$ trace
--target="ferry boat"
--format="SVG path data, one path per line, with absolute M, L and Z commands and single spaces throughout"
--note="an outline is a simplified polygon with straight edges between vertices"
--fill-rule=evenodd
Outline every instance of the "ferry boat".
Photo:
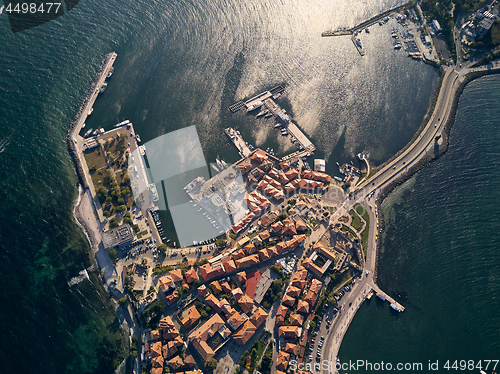
M 89 117 L 93 112 L 94 108 L 91 108 L 88 113 Z
M 93 130 L 91 127 L 84 135 L 84 137 L 88 137 L 92 132 Z
M 111 67 L 110 70 L 109 70 L 106 78 L 108 79 L 112 76 L 114 71 L 114 67 Z
M 104 82 L 99 91 L 100 94 L 104 93 L 105 89 L 106 90 L 108 83 L 106 82 Z

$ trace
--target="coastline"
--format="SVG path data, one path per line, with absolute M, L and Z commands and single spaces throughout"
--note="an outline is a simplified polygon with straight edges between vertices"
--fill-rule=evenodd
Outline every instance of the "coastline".
M 456 114 L 460 98 L 467 84 L 477 79 L 487 75 L 500 74 L 500 69 L 475 72 L 471 72 L 466 75 L 455 91 L 452 100 L 450 108 L 450 113 L 443 128 L 443 142 L 439 148 L 439 152 L 437 156 L 427 156 L 419 161 L 398 178 L 390 183 L 382 189 L 376 204 L 379 218 L 379 227 L 378 234 L 383 233 L 385 226 L 385 221 L 382 209 L 382 204 L 387 197 L 401 185 L 410 179 L 433 161 L 439 159 L 442 155 L 446 153 L 449 148 L 449 142 L 450 134 L 456 119 Z M 423 122 L 419 130 L 412 139 L 398 154 L 411 145 L 415 139 L 428 122 L 431 116 L 428 116 Z M 376 251 L 376 258 L 374 279 L 376 282 L 377 276 L 379 253 L 380 251 Z M 376 243 L 378 249 L 381 245 L 381 235 L 378 235 Z M 439 83 L 439 87 L 435 87 L 438 93 L 441 86 Z M 397 158 L 396 155 L 391 159 Z M 386 164 L 390 163 L 389 159 Z

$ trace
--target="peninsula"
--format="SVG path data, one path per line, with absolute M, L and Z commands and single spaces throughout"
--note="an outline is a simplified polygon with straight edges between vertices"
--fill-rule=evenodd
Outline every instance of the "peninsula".
M 433 39 L 424 36 L 437 34 L 436 23 L 418 23 L 419 6 L 390 10 L 351 29 L 328 32 L 323 36 L 351 35 L 360 55 L 364 55 L 360 33 L 373 25 L 392 25 L 395 42 L 413 58 L 441 66 L 442 75 L 436 95 L 419 131 L 408 145 L 384 165 L 373 170 L 364 154 L 358 154 L 359 165 L 345 164 L 339 168 L 342 178 L 325 174 L 325 160 L 314 159 L 315 146 L 294 120 L 278 103 L 285 89 L 279 86 L 233 105 L 229 109 L 234 116 L 252 116 L 257 121 L 278 131 L 298 149 L 280 159 L 272 149 L 262 150 L 244 140 L 238 128 L 227 128 L 224 132 L 242 158 L 230 166 L 219 158 L 212 166 L 213 176 L 206 181 L 200 175 L 181 190 L 193 208 L 217 230 L 218 234 L 182 247 L 166 236 L 159 214 L 161 184 L 152 181 L 147 170 L 149 144 L 143 145 L 131 122 L 127 120 L 117 123 L 110 131 L 84 129 L 86 118 L 93 113 L 93 104 L 112 82 L 113 64 L 118 55 L 111 53 L 106 57 L 68 135 L 68 146 L 75 162 L 82 190 L 75 212 L 77 221 L 87 235 L 108 289 L 120 306 L 121 315 L 130 328 L 130 348 L 134 361 L 134 371 L 161 374 L 165 372 L 188 373 L 212 372 L 225 373 L 254 372 L 283 374 L 290 371 L 292 361 L 297 364 L 301 372 L 328 372 L 321 363 L 325 361 L 336 363 L 343 337 L 360 305 L 373 295 L 388 302 L 394 313 L 402 313 L 406 307 L 376 285 L 376 264 L 381 200 L 397 185 L 445 151 L 459 96 L 465 84 L 479 75 L 500 72 L 500 62 L 479 65 L 498 57 L 498 47 L 464 61 L 459 53 L 456 64 L 443 58 Z M 458 47 L 466 29 L 484 27 L 472 22 L 455 34 Z M 489 14 L 498 15 L 498 6 L 490 9 Z

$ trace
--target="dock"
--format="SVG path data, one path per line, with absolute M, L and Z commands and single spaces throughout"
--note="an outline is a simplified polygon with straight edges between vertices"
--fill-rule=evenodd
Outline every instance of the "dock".
M 76 146 L 77 139 L 82 139 L 79 134 L 89 114 L 90 109 L 92 108 L 99 93 L 99 89 L 105 81 L 108 73 L 113 65 L 117 57 L 116 52 L 111 52 L 103 59 L 96 77 L 91 87 L 87 93 L 84 101 L 80 107 L 78 112 L 75 116 L 70 126 L 67 137 L 68 150 L 75 164 L 80 183 L 81 183 L 84 188 L 89 188 L 89 184 L 87 180 L 86 175 L 82 166 L 82 162 L 81 155 Z
M 372 284 L 371 286 L 374 291 L 375 292 L 377 297 L 384 301 L 388 301 L 393 309 L 399 312 L 403 312 L 406 308 L 403 306 L 390 296 L 379 288 L 376 284 Z
M 281 94 L 285 89 L 280 85 L 279 85 L 252 98 L 246 101 L 240 101 L 230 106 L 229 109 L 233 114 L 237 112 L 245 107 L 247 110 L 252 107 L 253 104 L 263 103 L 265 99 L 271 98 L 276 95 Z
M 224 131 L 225 133 L 237 149 L 240 156 L 240 157 L 244 158 L 250 155 L 251 151 L 249 147 L 238 132 L 232 128 L 226 128 Z

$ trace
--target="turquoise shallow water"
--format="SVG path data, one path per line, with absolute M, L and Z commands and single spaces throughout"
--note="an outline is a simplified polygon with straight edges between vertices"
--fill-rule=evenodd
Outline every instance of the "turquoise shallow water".
M 406 310 L 401 314 L 393 313 L 388 304 L 373 298 L 360 309 L 347 333 L 339 354 L 342 360 L 366 359 L 372 362 L 421 362 L 427 364 L 429 360 L 440 362 L 440 372 L 448 372 L 443 367 L 447 360 L 498 360 L 500 349 L 500 278 L 497 265 L 500 260 L 499 243 L 500 154 L 499 150 L 500 134 L 498 130 L 500 123 L 500 75 L 480 78 L 469 84 L 460 100 L 456 121 L 451 133 L 449 150 L 444 156 L 432 163 L 388 197 L 383 204 L 383 211 L 387 221 L 386 230 L 382 236 L 382 246 L 378 267 L 379 285 L 392 295 L 400 295 Z M 458 372 L 480 372 L 476 369 Z
M 348 38 L 320 38 L 321 31 L 353 25 L 401 1 L 316 1 L 306 3 L 294 0 L 279 2 L 256 0 L 239 3 L 217 0 L 203 2 L 166 0 L 158 1 L 101 1 L 83 0 L 68 14 L 39 27 L 12 35 L 6 17 L 0 17 L 1 52 L 0 59 L 0 199 L 0 263 L 3 311 L 0 326 L 5 333 L 0 346 L 0 357 L 5 371 L 34 372 L 111 372 L 114 357 L 120 351 L 114 309 L 100 286 L 97 271 L 90 271 L 92 281 L 69 287 L 67 281 L 93 264 L 86 242 L 71 216 L 77 181 L 64 139 L 69 125 L 94 77 L 103 56 L 114 49 L 118 54 L 114 74 L 106 91 L 99 99 L 87 127 L 108 129 L 121 120 L 130 119 L 144 141 L 179 128 L 196 125 L 206 158 L 213 161 L 218 153 L 230 163 L 238 157 L 221 132 L 224 127 L 237 125 L 252 144 L 287 153 L 291 146 L 267 125 L 241 115 L 230 115 L 227 106 L 280 83 L 287 89 L 281 103 L 317 145 L 318 155 L 326 157 L 329 172 L 335 172 L 335 162 L 351 161 L 358 151 L 365 150 L 376 165 L 395 153 L 411 138 L 421 122 L 437 79 L 437 72 L 429 66 L 413 61 L 392 48 L 391 26 L 373 27 L 370 33 L 361 35 L 367 54 L 361 58 Z M 166 213 L 163 226 L 170 226 Z

